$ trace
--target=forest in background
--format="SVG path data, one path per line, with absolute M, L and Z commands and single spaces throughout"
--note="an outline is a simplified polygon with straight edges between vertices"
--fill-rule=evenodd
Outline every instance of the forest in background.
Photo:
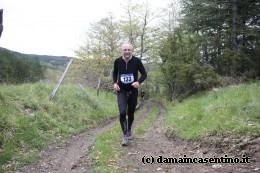
M 44 78 L 43 71 L 43 69 L 39 62 L 35 60 L 29 60 L 24 58 L 20 59 L 15 56 L 15 55 L 8 51 L 3 50 L 5 51 L 0 50 L 0 83 L 12 83 L 16 84 L 28 82 L 36 82 Z
M 146 89 L 147 96 L 151 95 L 156 96 L 165 97 L 169 100 L 185 98 L 195 93 L 216 87 L 250 81 L 258 80 L 260 75 L 259 22 L 260 17 L 258 11 L 260 3 L 254 0 L 250 0 L 246 2 L 235 0 L 231 1 L 219 0 L 214 1 L 206 0 L 184 0 L 180 2 L 174 0 L 164 8 L 160 9 L 153 9 L 149 6 L 149 2 L 129 0 L 126 0 L 122 7 L 124 12 L 121 17 L 115 17 L 112 12 L 98 21 L 91 24 L 89 29 L 85 34 L 84 43 L 75 51 L 76 57 L 65 80 L 67 82 L 81 83 L 87 86 L 96 87 L 100 80 L 101 82 L 100 89 L 108 90 L 112 88 L 111 79 L 111 73 L 114 59 L 120 56 L 120 47 L 123 42 L 128 41 L 134 45 L 134 55 L 138 56 L 143 62 L 148 72 L 148 78 L 145 83 L 141 86 Z M 55 82 L 58 78 L 52 79 L 54 75 L 58 76 L 57 69 L 61 72 L 70 58 L 61 56 L 57 59 L 47 56 L 28 55 L 25 57 L 38 61 L 42 66 L 43 72 L 32 72 L 34 68 L 30 69 L 30 75 L 40 75 L 32 80 L 28 78 L 24 81 L 31 82 L 42 79 L 43 73 L 47 81 Z M 9 70 L 3 65 L 5 74 L 0 78 L 12 76 L 7 73 L 18 74 L 13 72 L 19 68 L 13 68 Z M 19 53 L 15 53 L 15 57 L 21 57 Z M 27 65 L 21 69 L 28 69 Z M 42 60 L 46 62 L 43 66 Z
M 135 55 L 141 58 L 147 68 L 148 74 L 148 78 L 143 87 L 146 89 L 148 95 L 159 96 L 165 96 L 171 101 L 176 98 L 185 98 L 195 93 L 217 87 L 257 80 L 260 75 L 260 55 L 259 39 L 260 35 L 259 28 L 259 10 L 260 2 L 253 0 L 246 1 L 235 0 L 231 1 L 219 0 L 214 1 L 206 0 L 183 0 L 179 2 L 174 0 L 166 7 L 162 9 L 153 9 L 149 6 L 149 2 L 127 0 L 123 7 L 125 13 L 119 18 L 115 17 L 112 13 L 96 22 L 92 23 L 90 28 L 86 33 L 85 43 L 76 51 L 77 56 L 85 61 L 78 61 L 73 75 L 80 78 L 73 78 L 93 86 L 89 82 L 102 76 L 103 84 L 103 88 L 107 89 L 111 82 L 110 78 L 114 58 L 120 56 L 120 46 L 123 42 L 128 41 L 134 45 L 134 51 Z M 90 67 L 89 64 L 95 64 Z
M 72 57 L 60 56 L 39 55 L 31 54 L 25 54 L 10 50 L 0 47 L 0 83 L 5 83 L 14 84 L 30 82 L 30 83 L 35 82 L 42 80 L 49 81 L 53 79 L 57 72 L 61 72 L 65 69 L 66 65 L 71 58 Z

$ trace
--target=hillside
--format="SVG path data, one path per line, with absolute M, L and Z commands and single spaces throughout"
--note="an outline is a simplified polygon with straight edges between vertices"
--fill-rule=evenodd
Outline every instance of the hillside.
M 116 97 L 113 93 L 101 92 L 99 97 L 96 97 L 96 91 L 90 88 L 86 88 L 87 95 L 78 85 L 70 84 L 62 85 L 53 101 L 48 100 L 55 85 L 40 82 L 33 84 L 11 85 L 2 85 L 0 89 L 0 131 L 0 163 L 3 167 L 0 171 L 21 172 L 78 172 L 82 171 L 105 172 L 135 172 L 139 169 L 143 172 L 210 172 L 253 172 L 259 170 L 259 134 L 260 82 L 255 83 L 238 85 L 198 94 L 180 103 L 165 103 L 165 106 L 157 102 L 145 100 L 136 113 L 134 125 L 134 138 L 130 143 L 128 147 L 124 148 L 120 145 L 122 135 L 117 117 L 118 112 L 116 102 Z M 227 163 L 219 163 L 167 164 L 163 163 L 147 164 L 141 159 L 149 160 L 151 156 L 159 159 L 164 158 L 181 158 L 185 156 L 198 159 L 207 158 L 219 158 L 223 157 L 234 158 L 242 161 L 251 160 L 250 164 L 245 162 L 237 164 Z
M 0 47 L 0 51 L 7 51 L 13 54 L 18 58 L 25 58 L 33 60 L 35 60 L 39 61 L 42 66 L 55 70 L 59 69 L 63 69 L 72 57 L 64 56 L 58 56 L 44 55 L 30 54 L 26 54 L 14 51 L 4 48 Z

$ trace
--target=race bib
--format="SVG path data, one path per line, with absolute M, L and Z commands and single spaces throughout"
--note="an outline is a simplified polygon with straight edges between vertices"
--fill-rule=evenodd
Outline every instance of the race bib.
M 125 84 L 133 83 L 134 82 L 134 78 L 133 73 L 129 73 L 131 74 L 121 74 L 120 77 L 121 82 Z

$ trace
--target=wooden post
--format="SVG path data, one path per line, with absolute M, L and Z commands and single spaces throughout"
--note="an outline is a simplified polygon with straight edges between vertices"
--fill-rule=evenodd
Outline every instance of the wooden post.
M 50 99 L 51 101 L 54 97 L 61 84 L 65 77 L 68 70 L 70 66 L 73 61 L 73 59 L 71 59 L 68 64 L 59 81 L 52 93 L 50 97 Z
M 97 91 L 97 96 L 99 96 L 99 90 L 101 82 L 102 77 L 103 75 L 104 69 L 103 69 L 98 82 Z

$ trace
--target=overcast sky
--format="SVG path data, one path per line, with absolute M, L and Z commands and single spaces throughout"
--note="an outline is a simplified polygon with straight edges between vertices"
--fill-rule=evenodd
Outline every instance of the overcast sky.
M 89 27 L 89 24 L 97 21 L 103 17 L 107 16 L 108 12 L 113 12 L 114 16 L 120 15 L 121 6 L 124 0 L 0 0 L 0 9 L 3 9 L 3 21 L 4 29 L 0 41 L 0 46 L 11 50 L 23 53 L 30 54 L 66 56 L 75 56 L 74 51 L 81 43 L 82 38 Z M 147 0 L 152 6 L 154 8 L 165 7 L 170 0 Z

